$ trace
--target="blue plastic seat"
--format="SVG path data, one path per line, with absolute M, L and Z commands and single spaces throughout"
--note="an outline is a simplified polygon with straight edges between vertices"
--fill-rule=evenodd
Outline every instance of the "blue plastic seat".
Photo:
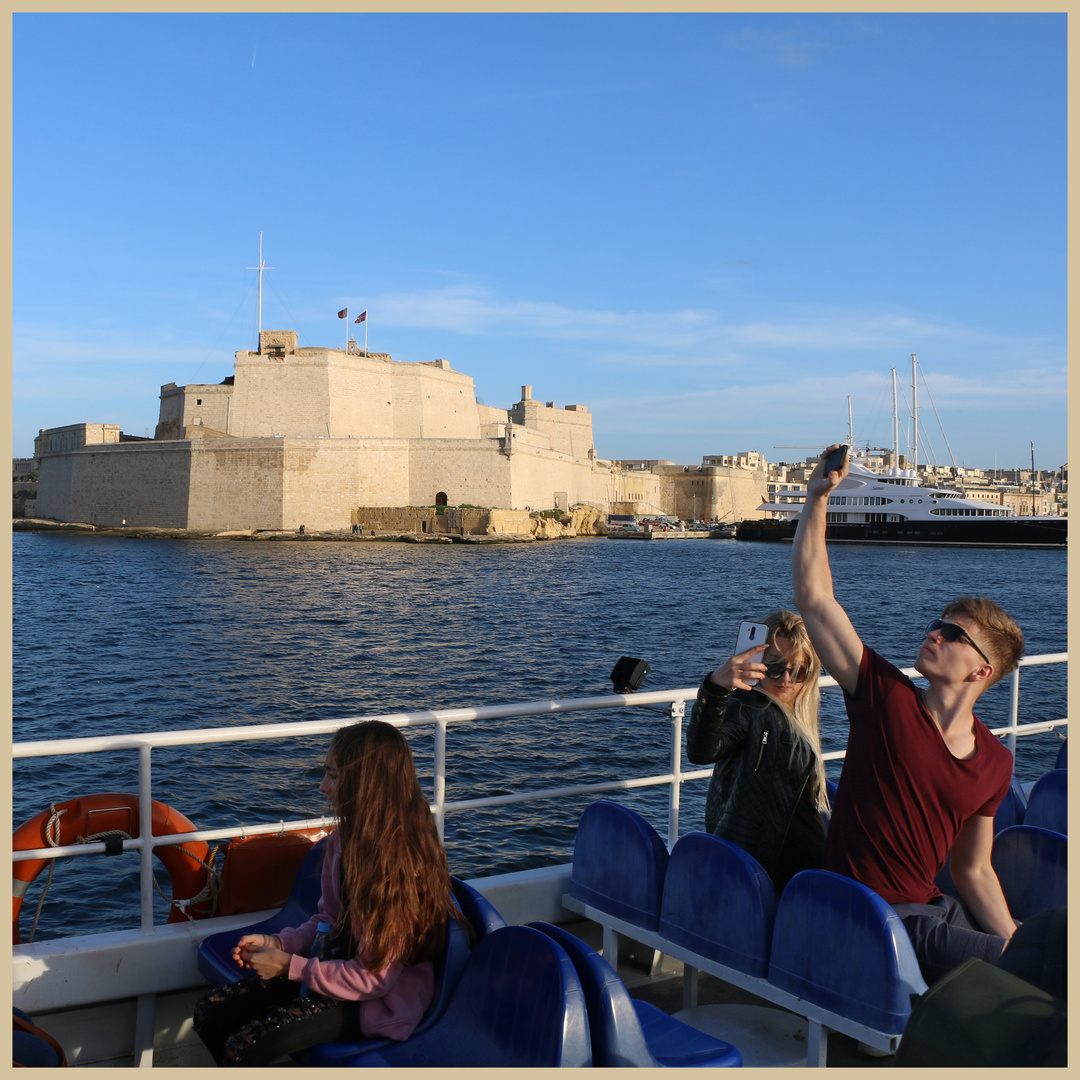
M 511 1068 L 586 1067 L 592 1064 L 587 1011 L 582 987 L 569 956 L 556 942 L 532 927 L 510 925 L 490 932 L 474 949 L 444 1017 L 425 1032 L 418 1032 L 407 1039 L 338 1063 L 349 1067 L 480 1067 Z
M 1067 788 L 1068 774 L 1066 769 L 1054 769 L 1041 776 L 1033 786 L 1028 797 L 1027 808 L 1023 823 L 1033 826 L 1050 830 L 1067 835 Z
M 1019 780 L 1014 775 L 1011 779 L 1010 786 L 994 817 L 993 831 L 995 836 L 1003 830 L 1024 823 L 1027 806 L 1027 797 Z M 935 883 L 942 893 L 954 897 L 958 897 L 958 891 L 952 878 L 950 865 L 951 859 L 947 857 L 944 866 L 935 878 Z
M 657 928 L 663 884 L 668 861 L 668 852 L 661 838 L 647 821 L 632 810 L 605 800 L 599 800 L 589 805 L 582 814 L 576 835 L 571 876 L 570 894 L 585 903 L 637 926 L 653 930 Z
M 422 1034 L 436 1024 L 444 1015 L 457 988 L 470 956 L 470 944 L 467 928 L 458 920 L 450 917 L 444 954 L 433 964 L 435 980 L 432 1000 L 412 1037 Z M 393 1044 L 392 1040 L 384 1038 L 321 1043 L 294 1053 L 292 1058 L 305 1067 L 329 1067 L 342 1065 L 359 1054 L 374 1051 Z
M 494 930 L 505 926 L 506 922 L 494 906 L 484 895 L 464 881 L 452 876 L 451 881 L 458 906 L 473 927 L 477 942 Z
M 250 933 L 273 934 L 282 928 L 302 925 L 316 912 L 321 894 L 321 873 L 327 838 L 323 837 L 307 852 L 299 869 L 287 902 L 277 913 L 262 921 L 245 928 L 223 932 L 209 936 L 201 942 L 198 951 L 197 963 L 200 973 L 215 986 L 221 986 L 242 979 L 247 973 L 232 960 L 232 950 L 240 936 Z
M 695 953 L 754 976 L 767 978 L 774 921 L 778 902 L 775 888 L 767 873 L 753 857 L 733 843 L 715 835 L 699 832 L 682 837 L 671 852 L 665 877 L 658 930 L 668 940 L 690 949 Z
M 1013 775 L 1010 783 L 1010 787 L 1005 797 L 995 813 L 993 830 L 995 835 L 1004 829 L 1024 823 L 1028 804 L 1028 799 L 1019 780 Z
M 543 922 L 527 924 L 548 935 L 564 949 L 574 964 L 585 995 L 594 1067 L 739 1067 L 743 1062 L 737 1049 L 668 1015 L 649 1003 L 633 999 L 613 968 L 595 950 L 566 930 Z
M 1066 906 L 1067 902 L 1067 837 L 1061 833 L 1025 824 L 1005 830 L 995 837 L 991 859 L 1011 914 L 1022 921 L 1040 912 Z
M 834 1013 L 889 1035 L 901 1035 L 911 1010 L 910 995 L 926 991 L 911 941 L 898 915 L 880 896 L 856 880 L 822 870 L 805 870 L 791 879 L 779 900 L 774 928 L 768 982 Z

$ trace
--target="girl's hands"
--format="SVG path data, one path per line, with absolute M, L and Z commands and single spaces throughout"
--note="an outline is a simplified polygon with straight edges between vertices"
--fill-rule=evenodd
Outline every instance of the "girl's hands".
M 232 954 L 234 961 L 242 968 L 255 972 L 263 979 L 269 979 L 288 972 L 291 955 L 281 950 L 281 940 L 275 935 L 252 934 L 243 936 L 234 948 Z
M 730 658 L 710 675 L 710 680 L 727 689 L 749 690 L 755 688 L 745 681 L 749 679 L 760 680 L 765 674 L 765 666 L 757 654 L 761 654 L 767 646 L 763 644 Z

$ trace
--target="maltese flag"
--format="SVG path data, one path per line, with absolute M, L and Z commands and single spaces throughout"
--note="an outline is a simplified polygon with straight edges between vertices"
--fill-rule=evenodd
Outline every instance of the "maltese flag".
M 337 314 L 338 319 L 345 319 L 348 315 L 348 308 L 346 308 L 341 310 Z

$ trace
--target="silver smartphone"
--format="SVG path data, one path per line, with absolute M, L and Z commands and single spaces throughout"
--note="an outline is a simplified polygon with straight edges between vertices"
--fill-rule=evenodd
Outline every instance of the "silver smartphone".
M 753 648 L 761 646 L 767 642 L 768 628 L 765 624 L 749 621 L 743 621 L 740 625 L 737 641 L 733 655 L 739 655 Z M 758 679 L 746 679 L 747 684 L 752 686 L 757 684 Z

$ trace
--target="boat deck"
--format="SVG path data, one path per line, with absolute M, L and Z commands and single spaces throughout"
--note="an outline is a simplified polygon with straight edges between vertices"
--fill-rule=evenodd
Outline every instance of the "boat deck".
M 738 1047 L 747 1067 L 805 1066 L 806 1046 L 805 1022 L 783 1009 L 705 973 L 699 973 L 698 1007 L 683 1018 Z M 154 1068 L 214 1067 L 214 1062 L 192 1030 L 191 1019 L 194 1003 L 206 989 L 159 995 L 155 1023 L 160 1036 L 154 1052 Z M 618 972 L 633 997 L 643 999 L 670 1014 L 681 1013 L 683 996 L 682 962 L 664 956 L 655 974 L 650 973 L 652 954 L 637 946 L 642 955 L 635 955 L 632 942 L 628 953 L 619 957 Z M 832 1033 L 828 1042 L 828 1067 L 862 1067 L 891 1066 L 893 1057 L 865 1054 L 850 1037 Z M 602 928 L 585 919 L 564 927 L 600 951 Z M 39 1020 L 71 1054 L 76 1047 L 66 1039 L 62 1018 Z M 88 1067 L 134 1067 L 131 1055 L 91 1063 Z M 110 1005 L 100 1006 L 102 1024 L 110 1023 Z M 290 1059 L 281 1059 L 275 1067 L 297 1067 Z M 79 1067 L 78 1059 L 71 1066 Z

